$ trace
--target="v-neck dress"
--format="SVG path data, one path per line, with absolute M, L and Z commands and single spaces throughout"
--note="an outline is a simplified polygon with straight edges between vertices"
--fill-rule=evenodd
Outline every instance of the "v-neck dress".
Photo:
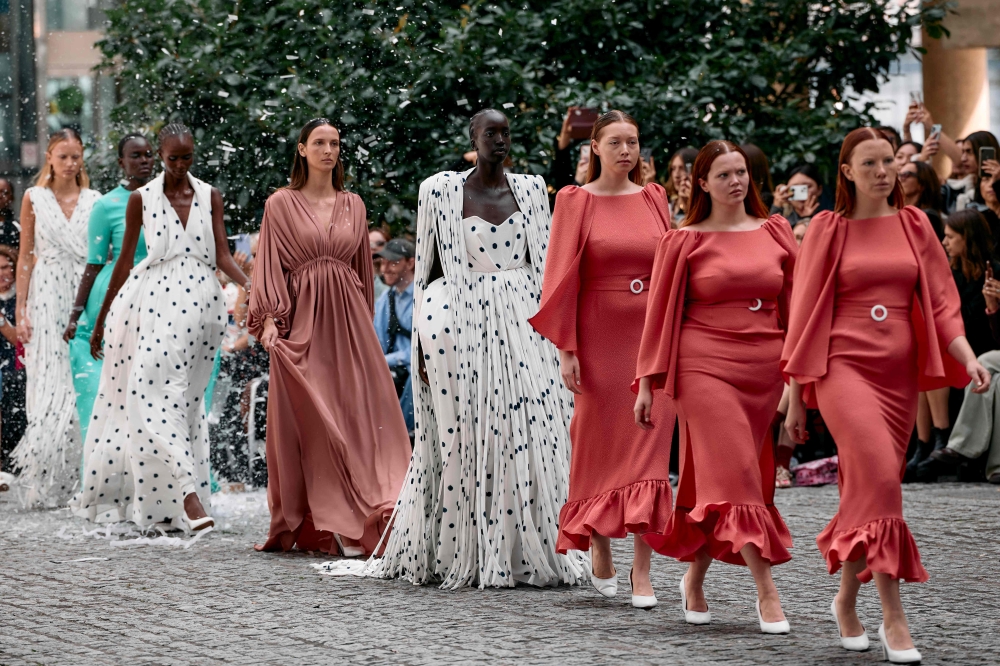
M 25 346 L 27 375 L 26 402 L 27 430 L 12 455 L 15 467 L 20 469 L 18 490 L 21 501 L 27 506 L 55 507 L 65 505 L 78 483 L 81 441 L 68 344 L 62 339 L 84 269 L 87 247 L 87 223 L 92 207 L 101 194 L 91 189 L 81 189 L 76 206 L 70 218 L 66 218 L 52 191 L 43 187 L 33 187 L 27 191 L 35 216 L 35 261 L 29 288 L 27 310 L 33 329 L 32 340 Z
M 388 367 L 373 326 L 373 274 L 364 203 L 355 193 L 340 192 L 328 225 L 317 219 L 309 203 L 300 192 L 283 188 L 270 197 L 265 206 L 250 298 L 248 331 L 260 338 L 266 317 L 272 317 L 280 335 L 270 352 L 270 379 L 266 449 L 271 526 L 264 550 L 288 550 L 297 545 L 301 549 L 337 553 L 334 533 L 359 541 L 371 553 L 385 528 L 405 476 L 411 451 L 408 433 Z

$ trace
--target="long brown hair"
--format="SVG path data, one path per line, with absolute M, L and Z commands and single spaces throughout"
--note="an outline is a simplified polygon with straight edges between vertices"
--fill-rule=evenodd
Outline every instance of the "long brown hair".
M 855 209 L 857 197 L 855 184 L 844 176 L 842 167 L 850 162 L 854 150 L 861 142 L 869 140 L 885 140 L 892 146 L 893 144 L 889 136 L 881 130 L 876 128 L 865 127 L 855 129 L 848 134 L 843 141 L 837 165 L 837 183 L 834 212 L 846 216 L 851 215 Z M 905 205 L 905 196 L 900 183 L 898 177 L 888 198 L 889 204 L 899 210 Z
M 327 118 L 317 118 L 307 122 L 300 131 L 294 155 L 290 178 L 289 188 L 295 190 L 303 189 L 308 179 L 308 164 L 306 158 L 299 153 L 297 145 L 306 145 L 309 137 L 315 128 L 325 125 L 337 129 Z M 344 169 L 341 157 L 343 152 L 343 147 L 341 143 L 341 149 L 332 173 L 332 181 L 334 188 L 338 191 L 343 191 L 344 175 Z
M 611 110 L 598 118 L 592 130 L 591 141 L 598 142 L 602 132 L 608 125 L 621 122 L 632 124 L 636 129 L 638 135 L 640 130 L 638 123 L 631 115 L 619 110 Z M 589 183 L 598 179 L 601 173 L 601 159 L 592 149 L 585 182 Z M 633 168 L 629 173 L 629 180 L 642 186 L 642 161 L 640 157 Z
M 74 141 L 83 146 L 83 142 L 79 134 L 73 129 L 68 127 L 57 131 L 50 136 L 45 155 L 45 160 L 36 178 L 34 186 L 51 188 L 54 177 L 54 168 L 49 162 L 49 153 L 60 143 L 67 141 Z M 90 183 L 84 162 L 81 160 L 80 170 L 76 177 L 76 184 L 82 188 L 88 188 Z
M 720 155 L 731 153 L 738 153 L 743 157 L 748 173 L 748 187 L 744 202 L 745 213 L 761 219 L 769 218 L 769 210 L 762 201 L 758 187 L 750 171 L 750 161 L 743 149 L 729 141 L 715 140 L 705 145 L 698 153 L 692 169 L 691 200 L 688 212 L 679 226 L 683 227 L 699 223 L 709 217 L 712 209 L 711 196 L 702 189 L 699 183 L 701 179 L 707 180 L 711 166 Z
M 954 213 L 948 217 L 945 224 L 962 237 L 965 243 L 965 255 L 960 257 L 948 257 L 953 270 L 961 270 L 966 279 L 972 281 L 980 279 L 984 273 L 989 259 L 992 255 L 993 249 L 993 243 L 989 227 L 983 215 L 977 209 L 964 209 Z

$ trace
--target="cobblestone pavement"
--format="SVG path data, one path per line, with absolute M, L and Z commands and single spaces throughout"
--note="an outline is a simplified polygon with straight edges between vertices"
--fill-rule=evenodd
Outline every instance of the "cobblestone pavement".
M 0 664 L 220 664 L 517 663 L 598 664 L 618 662 L 677 664 L 864 664 L 879 661 L 879 649 L 856 655 L 840 650 L 828 608 L 837 580 L 827 575 L 812 539 L 836 509 L 836 488 L 781 490 L 777 501 L 796 541 L 793 561 L 774 570 L 793 632 L 788 636 L 763 636 L 757 632 L 752 579 L 744 568 L 715 564 L 706 587 L 714 623 L 706 628 L 682 623 L 676 586 L 685 565 L 656 557 L 652 577 L 662 604 L 649 612 L 628 606 L 627 541 L 615 545 L 621 590 L 616 600 L 604 600 L 591 588 L 445 591 L 398 582 L 320 576 L 309 565 L 322 560 L 307 554 L 258 554 L 251 547 L 264 536 L 269 522 L 262 492 L 215 496 L 213 509 L 221 528 L 183 549 L 178 542 L 117 546 L 66 511 L 20 512 L 8 498 L 0 502 Z M 927 664 L 997 664 L 1000 647 L 1000 491 L 989 485 L 942 484 L 905 490 L 907 516 L 932 579 L 926 585 L 904 585 L 904 598 L 914 636 Z M 862 591 L 861 615 L 875 646 L 880 614 L 873 585 Z

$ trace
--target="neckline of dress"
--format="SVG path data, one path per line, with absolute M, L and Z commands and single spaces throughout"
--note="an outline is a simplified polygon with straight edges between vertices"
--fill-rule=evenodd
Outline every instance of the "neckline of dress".
M 748 233 L 753 233 L 762 229 L 769 223 L 766 221 L 754 229 L 733 231 L 727 231 L 713 230 L 707 231 L 696 229 L 689 229 L 691 231 L 702 234 L 711 234 L 734 235 Z
M 463 218 L 463 222 L 471 220 L 477 220 L 489 225 L 494 226 L 500 226 L 505 223 L 510 221 L 514 216 L 520 214 L 521 216 L 526 218 L 526 215 L 522 211 L 518 210 L 509 217 L 502 222 L 498 223 L 491 222 L 477 215 L 474 215 Z
M 192 216 L 197 200 L 197 192 L 193 191 L 191 206 L 190 207 L 187 220 L 183 222 L 180 221 L 179 215 L 164 192 L 163 195 L 163 199 L 165 200 L 166 204 L 171 209 L 170 211 L 181 225 L 184 233 L 186 234 L 190 226 Z
M 314 207 L 300 190 L 295 189 L 291 190 L 298 195 L 309 213 L 312 220 L 327 234 L 332 228 L 338 205 L 341 203 L 341 199 L 342 191 L 337 191 L 333 207 L 329 219 L 325 224 L 320 219 Z
M 43 187 L 42 189 L 48 192 L 54 202 L 56 208 L 67 224 L 70 224 L 80 208 L 81 200 L 87 188 L 81 187 L 78 196 L 77 202 L 71 214 L 67 217 L 59 202 L 59 201 L 52 189 L 48 187 Z

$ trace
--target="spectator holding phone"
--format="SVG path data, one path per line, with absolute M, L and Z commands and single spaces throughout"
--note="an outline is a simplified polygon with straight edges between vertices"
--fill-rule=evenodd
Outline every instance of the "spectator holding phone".
M 918 207 L 927 215 L 939 239 L 944 240 L 944 230 L 941 213 L 941 186 L 936 173 L 932 166 L 926 162 L 920 161 L 912 161 L 901 165 L 898 176 L 904 192 L 905 204 Z
M 389 288 L 384 281 L 381 270 L 382 258 L 378 254 L 386 245 L 388 241 L 392 239 L 392 235 L 388 225 L 383 223 L 381 226 L 369 225 L 369 242 L 372 255 L 374 282 L 374 296 L 376 300 Z
M 375 303 L 374 324 L 377 336 L 391 373 L 408 431 L 412 433 L 414 429 L 414 408 L 410 370 L 414 286 L 415 244 L 399 237 L 388 242 L 376 255 L 382 259 L 382 272 L 387 288 Z
M 983 211 L 988 210 L 983 193 L 982 182 L 984 176 L 990 186 L 994 179 L 986 170 L 984 162 L 989 161 L 996 161 L 1000 155 L 1000 145 L 994 135 L 987 131 L 977 131 L 967 136 L 963 145 L 961 157 L 961 162 L 963 166 L 971 176 L 973 186 L 958 196 L 956 203 L 956 210 L 961 210 L 972 205 Z M 995 237 L 998 230 L 992 221 L 988 219 Z
M 572 163 L 574 148 L 590 138 L 591 129 L 598 116 L 596 110 L 575 106 L 570 106 L 564 118 L 561 129 L 556 141 L 552 175 L 549 181 L 557 191 L 568 185 L 582 186 L 586 181 L 586 170 L 589 163 L 589 141 L 586 142 L 588 151 L 581 150 L 576 166 Z
M 640 152 L 640 158 L 642 185 L 644 186 L 650 183 L 656 182 L 656 170 L 651 148 L 642 148 Z
M 15 217 L 13 207 L 15 192 L 12 184 L 7 178 L 0 178 L 0 244 L 11 248 L 16 252 L 19 248 L 20 228 Z
M 904 141 L 895 152 L 895 159 L 898 169 L 906 164 L 920 159 L 920 154 L 923 148 L 922 144 L 912 141 Z
M 698 150 L 689 146 L 677 150 L 671 157 L 669 164 L 669 177 L 666 189 L 670 205 L 671 225 L 676 228 L 684 218 L 688 209 L 691 193 L 691 172 L 694 161 L 698 154 Z
M 807 223 L 815 213 L 821 210 L 820 199 L 823 189 L 818 168 L 814 164 L 806 163 L 792 169 L 787 183 L 780 185 L 775 189 L 773 203 L 771 209 L 771 214 L 782 214 L 789 222 L 793 228 L 801 223 Z

